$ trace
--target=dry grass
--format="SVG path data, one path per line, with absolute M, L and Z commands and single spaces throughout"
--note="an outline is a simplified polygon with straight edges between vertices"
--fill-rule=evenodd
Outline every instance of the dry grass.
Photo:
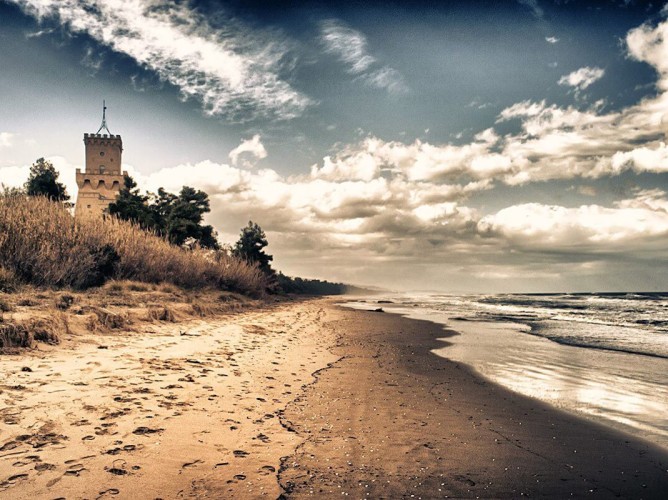
M 23 324 L 3 323 L 0 326 L 0 349 L 23 348 L 30 348 L 34 346 L 35 340 L 31 332 Z
M 103 327 L 110 330 L 116 330 L 124 328 L 130 323 L 128 315 L 114 312 L 105 308 L 97 307 L 92 307 L 91 312 L 95 315 L 91 317 L 91 330 L 97 330 L 99 326 Z
M 5 301 L 7 312 L 0 312 L 0 353 L 14 353 L 20 348 L 34 349 L 47 344 L 70 344 L 91 335 L 103 337 L 110 336 L 114 338 L 163 328 L 157 324 L 184 322 L 238 312 L 260 306 L 263 302 L 238 293 L 214 289 L 188 290 L 171 285 L 144 284 L 130 281 L 112 281 L 101 287 L 84 291 L 40 289 L 29 285 L 22 286 L 20 291 L 10 294 L 0 294 L 0 302 Z
M 19 348 L 33 348 L 36 342 L 40 342 L 54 345 L 60 343 L 60 337 L 53 322 L 43 319 L 34 318 L 27 321 L 19 322 L 7 322 L 0 323 L 0 350 L 4 351 Z
M 32 334 L 35 341 L 41 342 L 54 345 L 60 343 L 60 338 L 53 321 L 51 321 L 44 319 L 35 318 L 28 321 L 26 327 Z
M 147 319 L 150 321 L 158 321 L 175 322 L 176 320 L 174 313 L 170 308 L 163 306 L 149 306 L 147 314 Z
M 0 266 L 0 292 L 11 293 L 17 291 L 19 286 L 18 281 L 14 273 Z
M 109 279 L 126 280 L 155 284 L 167 283 L 189 289 L 211 287 L 222 290 L 230 290 L 253 296 L 262 296 L 267 285 L 265 275 L 255 267 L 223 253 L 214 253 L 199 249 L 185 250 L 170 244 L 163 239 L 142 230 L 133 224 L 112 218 L 101 219 L 75 219 L 63 205 L 41 198 L 18 196 L 0 196 L 0 288 L 12 286 L 16 279 L 37 286 L 82 288 L 101 285 Z M 138 291 L 146 290 L 145 285 L 135 285 Z

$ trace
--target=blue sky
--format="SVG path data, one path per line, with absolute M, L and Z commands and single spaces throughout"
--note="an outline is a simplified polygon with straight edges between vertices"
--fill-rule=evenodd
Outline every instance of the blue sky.
M 224 242 L 232 242 L 249 218 L 266 229 L 277 267 L 289 274 L 406 289 L 457 291 L 665 290 L 668 228 L 668 147 L 668 11 L 662 2 L 535 0 L 496 2 L 311 2 L 96 0 L 0 0 L 0 181 L 9 186 L 23 183 L 30 164 L 41 155 L 53 160 L 74 196 L 74 169 L 83 165 L 82 134 L 99 128 L 102 98 L 107 100 L 109 128 L 124 137 L 124 165 L 145 189 L 197 187 L 210 193 L 213 210 L 209 218 Z

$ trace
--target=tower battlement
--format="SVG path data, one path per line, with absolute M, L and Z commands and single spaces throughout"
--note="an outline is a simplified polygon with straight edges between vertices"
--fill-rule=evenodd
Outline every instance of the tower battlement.
M 121 140 L 121 136 L 112 134 L 84 133 L 84 141 L 91 140 L 99 140 L 103 139 L 110 140 Z

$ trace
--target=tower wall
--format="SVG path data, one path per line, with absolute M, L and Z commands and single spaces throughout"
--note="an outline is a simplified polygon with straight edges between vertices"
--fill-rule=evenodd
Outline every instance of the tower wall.
M 94 134 L 84 134 L 85 154 L 85 171 L 76 170 L 76 180 L 78 187 L 78 192 L 75 212 L 75 216 L 101 216 L 108 207 L 117 197 L 124 184 L 124 177 L 127 173 L 121 171 L 122 151 L 122 140 L 120 135 Z
M 121 171 L 122 143 L 121 135 L 93 134 L 84 134 L 85 154 L 85 172 L 91 174 L 106 173 L 120 175 Z

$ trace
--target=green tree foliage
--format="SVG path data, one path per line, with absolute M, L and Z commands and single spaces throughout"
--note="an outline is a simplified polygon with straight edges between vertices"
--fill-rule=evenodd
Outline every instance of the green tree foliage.
M 62 183 L 58 182 L 59 173 L 55 169 L 52 163 L 40 157 L 30 168 L 29 178 L 25 184 L 25 192 L 30 196 L 44 196 L 53 201 L 66 201 L 70 199 L 65 187 Z
M 121 219 L 135 222 L 145 229 L 154 231 L 172 243 L 179 246 L 194 243 L 204 248 L 218 249 L 219 245 L 213 227 L 209 225 L 202 225 L 204 214 L 210 211 L 208 195 L 204 192 L 185 185 L 177 196 L 159 187 L 158 194 L 142 195 L 137 187 L 136 183 L 131 177 L 125 176 L 125 184 L 116 201 L 109 206 L 109 213 Z
M 260 270 L 269 275 L 273 275 L 274 272 L 269 263 L 273 260 L 273 256 L 266 254 L 263 249 L 268 245 L 265 233 L 258 224 L 249 221 L 248 225 L 241 230 L 241 234 L 239 240 L 237 241 L 232 254 L 251 263 L 257 263 Z
M 139 224 L 141 228 L 152 230 L 156 229 L 156 223 L 153 211 L 148 204 L 149 196 L 141 194 L 134 179 L 128 175 L 124 176 L 124 186 L 121 190 L 115 202 L 111 203 L 108 208 L 108 213 L 121 219 L 131 221 Z
M 204 213 L 210 212 L 208 195 L 204 192 L 185 185 L 177 197 L 172 195 L 167 197 L 166 193 L 161 196 L 160 192 L 164 190 L 159 190 L 159 196 L 155 206 L 156 213 L 160 214 L 160 219 L 163 224 L 162 231 L 172 244 L 182 245 L 191 239 L 204 248 L 219 248 L 212 225 L 202 226 L 203 217 Z M 159 203 L 159 212 L 157 207 Z

